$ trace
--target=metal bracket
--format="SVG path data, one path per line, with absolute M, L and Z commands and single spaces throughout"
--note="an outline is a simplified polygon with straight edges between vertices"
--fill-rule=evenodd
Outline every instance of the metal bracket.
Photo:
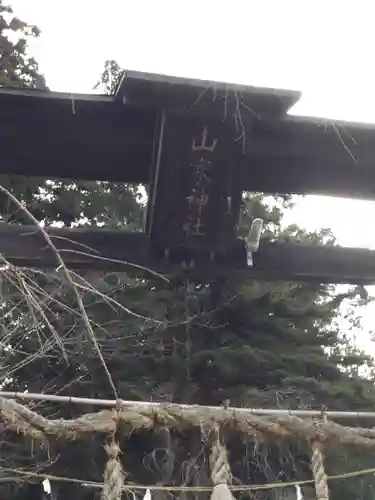
M 260 238 L 263 227 L 263 220 L 259 218 L 253 219 L 253 221 L 250 229 L 246 239 L 246 247 L 247 267 L 253 267 L 253 253 L 257 251 L 259 247 Z

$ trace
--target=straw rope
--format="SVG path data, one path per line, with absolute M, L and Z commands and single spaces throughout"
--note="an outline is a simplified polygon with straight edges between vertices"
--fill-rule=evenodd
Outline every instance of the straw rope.
M 327 478 L 325 471 L 324 464 L 323 444 L 320 439 L 325 436 L 321 434 L 321 428 L 322 424 L 327 422 L 327 418 L 325 412 L 325 408 L 322 408 L 322 415 L 320 420 L 315 421 L 316 428 L 318 436 L 315 440 L 311 442 L 311 448 L 312 454 L 311 461 L 315 487 L 316 495 L 317 500 L 329 500 L 329 492 Z
M 318 430 L 314 419 L 303 419 L 292 416 L 259 416 L 231 410 L 209 408 L 201 406 L 185 408 L 178 405 L 161 405 L 157 407 L 145 404 L 141 407 L 128 405 L 114 410 L 105 410 L 95 413 L 87 414 L 75 419 L 68 420 L 60 419 L 48 419 L 32 411 L 28 408 L 13 400 L 0 397 L 0 419 L 8 429 L 25 435 L 34 439 L 45 440 L 49 437 L 68 440 L 73 440 L 95 433 L 109 435 L 115 432 L 118 424 L 129 431 L 140 430 L 149 430 L 157 426 L 163 425 L 180 431 L 187 428 L 204 426 L 211 427 L 214 421 L 226 430 L 240 432 L 246 439 L 259 441 L 264 440 L 297 439 L 311 442 L 317 439 L 327 446 L 351 446 L 371 449 L 375 449 L 375 429 L 345 427 L 331 421 L 321 422 Z
M 102 500 L 120 500 L 122 491 L 124 486 L 124 481 L 125 477 L 121 462 L 120 463 L 119 456 L 121 452 L 120 448 L 113 438 L 112 441 L 105 447 L 108 457 L 104 473 L 104 484 L 102 492 Z
M 104 446 L 107 454 L 108 460 L 107 460 L 104 472 L 104 483 L 101 496 L 102 500 L 121 500 L 122 493 L 124 485 L 125 475 L 121 462 L 119 458 L 121 451 L 120 447 L 116 441 L 116 436 L 119 425 L 119 417 L 120 401 L 117 399 L 117 404 L 115 409 L 116 413 L 115 429 L 111 432 L 109 442 Z
M 233 500 L 233 497 L 228 486 L 232 481 L 232 476 L 228 459 L 226 447 L 220 442 L 219 428 L 217 427 L 213 429 L 214 439 L 212 446 L 210 458 L 211 477 L 214 487 L 211 496 L 211 500 Z
M 318 441 L 314 441 L 311 446 L 312 452 L 312 469 L 314 480 L 317 500 L 329 500 L 329 492 L 328 487 L 327 478 L 324 467 L 324 457 L 322 449 L 323 445 Z

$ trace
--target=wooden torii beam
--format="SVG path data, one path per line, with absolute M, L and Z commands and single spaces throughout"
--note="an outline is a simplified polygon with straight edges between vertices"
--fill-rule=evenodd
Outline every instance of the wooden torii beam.
M 76 178 L 138 183 L 150 183 L 152 156 L 158 112 L 163 108 L 203 116 L 208 112 L 231 125 L 235 122 L 238 103 L 244 128 L 237 122 L 238 138 L 244 130 L 246 138 L 245 150 L 239 166 L 243 190 L 273 193 L 322 194 L 373 199 L 375 195 L 375 126 L 371 125 L 286 115 L 288 111 L 298 100 L 301 93 L 162 76 L 133 72 L 126 72 L 114 96 L 76 94 L 0 88 L 0 148 L 1 154 L 0 173 L 47 176 L 51 178 Z
M 211 263 L 209 259 L 210 246 L 191 249 L 197 261 L 191 276 L 204 280 L 219 276 L 233 276 L 266 280 L 281 280 L 370 285 L 375 283 L 375 251 L 365 249 L 347 248 L 327 246 L 309 246 L 284 242 L 261 241 L 259 251 L 254 254 L 254 267 L 247 267 L 243 254 L 241 243 L 237 241 L 231 248 L 231 258 Z M 166 260 L 153 253 L 148 235 L 144 233 L 133 233 L 95 229 L 82 229 L 50 228 L 47 232 L 69 268 L 79 270 L 92 269 L 122 271 L 131 271 L 148 275 L 152 272 L 160 273 L 167 278 L 174 275 L 179 266 L 179 256 Z M 58 265 L 55 255 L 48 246 L 41 232 L 35 227 L 0 224 L 0 253 L 6 261 L 13 265 L 46 269 L 56 269 Z
M 234 235 L 241 195 L 244 190 L 274 193 L 316 193 L 375 198 L 375 174 L 374 161 L 375 127 L 288 116 L 287 112 L 300 96 L 297 92 L 257 88 L 167 77 L 126 71 L 113 96 L 79 95 L 0 88 L 0 173 L 44 176 L 49 178 L 89 179 L 151 184 L 146 234 L 111 233 L 100 230 L 64 230 L 53 234 L 68 264 L 75 268 L 123 268 L 119 261 L 125 261 L 170 275 L 179 270 L 181 262 L 194 263 L 193 272 L 202 277 L 237 273 L 264 279 L 280 279 L 345 283 L 373 283 L 375 275 L 375 253 L 367 250 L 295 245 L 279 242 L 263 242 L 253 258 L 254 267 L 247 267 L 245 243 Z M 29 266 L 54 267 L 55 260 L 38 235 L 28 237 L 23 229 L 1 225 L 0 253 L 11 262 Z M 93 248 L 98 256 L 88 257 L 87 252 L 66 247 L 65 232 L 67 238 Z

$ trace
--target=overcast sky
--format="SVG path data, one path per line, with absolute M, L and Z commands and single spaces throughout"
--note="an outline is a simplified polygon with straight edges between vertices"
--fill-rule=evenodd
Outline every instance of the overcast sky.
M 229 1 L 193 0 L 184 3 L 177 0 L 108 0 L 104 2 L 88 0 L 10 0 L 17 12 L 28 20 L 38 24 L 43 33 L 37 48 L 38 59 L 50 85 L 57 90 L 88 91 L 96 80 L 106 58 L 114 58 L 127 69 L 144 70 L 176 75 L 304 90 L 301 110 L 314 114 L 358 120 L 375 121 L 375 101 L 372 97 L 375 81 L 373 67 L 375 40 L 374 23 L 375 5 L 372 1 L 308 0 L 233 0 Z
M 375 122 L 375 31 L 374 26 L 375 2 L 360 0 L 233 0 L 229 1 L 193 0 L 184 3 L 177 0 L 109 0 L 103 1 L 81 0 L 9 0 L 18 15 L 27 21 L 37 24 L 43 34 L 31 48 L 51 89 L 74 92 L 90 92 L 101 73 L 105 59 L 116 59 L 123 68 L 190 77 L 256 85 L 303 90 L 303 97 L 294 112 L 349 120 Z M 288 219 L 308 228 L 330 227 L 342 245 L 375 248 L 375 231 L 370 223 L 375 217 L 375 202 L 351 201 L 309 196 L 300 202 Z M 375 321 L 375 307 L 366 312 L 366 322 L 370 329 Z

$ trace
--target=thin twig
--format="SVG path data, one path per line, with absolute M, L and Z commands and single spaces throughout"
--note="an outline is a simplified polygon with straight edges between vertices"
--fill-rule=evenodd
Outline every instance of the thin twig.
M 352 152 L 351 151 L 349 147 L 345 142 L 336 124 L 332 121 L 330 123 L 332 126 L 335 132 L 338 137 L 340 142 L 344 148 L 356 164 L 358 164 L 358 162 L 356 158 Z
M 107 302 L 108 304 L 112 304 L 118 307 L 128 314 L 129 314 L 145 321 L 152 321 L 158 324 L 164 324 L 164 322 L 147 317 L 139 314 L 129 309 L 120 303 L 116 300 L 101 292 L 95 288 L 86 280 L 73 271 L 70 272 L 83 281 L 87 285 L 83 285 L 75 281 L 75 286 L 83 290 L 97 295 Z
M 97 341 L 89 319 L 80 294 L 74 282 L 66 265 L 59 252 L 55 246 L 47 232 L 40 226 L 38 221 L 28 209 L 7 189 L 0 184 L 0 191 L 6 195 L 16 206 L 18 206 L 33 223 L 42 235 L 55 256 L 58 265 L 73 291 L 87 331 L 97 353 L 107 377 L 115 397 L 117 399 L 118 395 L 117 390 L 100 349 L 99 345 Z

